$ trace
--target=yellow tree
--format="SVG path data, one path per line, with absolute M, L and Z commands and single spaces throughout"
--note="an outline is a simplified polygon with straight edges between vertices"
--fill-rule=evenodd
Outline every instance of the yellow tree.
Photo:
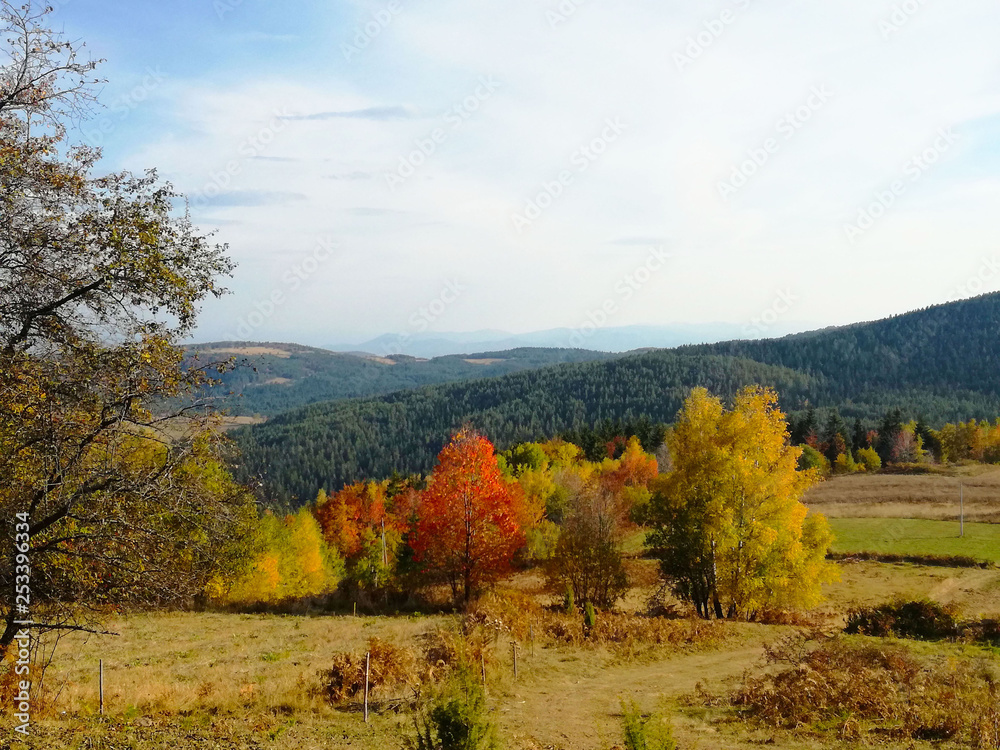
M 323 537 L 322 530 L 309 507 L 304 508 L 282 520 L 270 514 L 262 515 L 257 528 L 256 555 L 251 566 L 228 584 L 218 580 L 212 592 L 218 600 L 234 603 L 257 604 L 325 595 L 335 590 L 343 574 L 343 564 L 335 549 L 328 546 Z
M 766 607 L 808 607 L 819 600 L 821 584 L 835 579 L 836 569 L 824 560 L 833 537 L 823 515 L 809 515 L 800 498 L 817 477 L 814 472 L 797 470 L 800 449 L 790 446 L 784 414 L 777 407 L 777 395 L 770 389 L 749 386 L 739 393 L 731 411 L 702 388 L 691 392 L 668 439 L 675 468 L 655 482 L 651 513 L 652 527 L 646 543 L 660 556 L 662 569 L 679 596 L 693 603 L 703 617 L 752 617 Z

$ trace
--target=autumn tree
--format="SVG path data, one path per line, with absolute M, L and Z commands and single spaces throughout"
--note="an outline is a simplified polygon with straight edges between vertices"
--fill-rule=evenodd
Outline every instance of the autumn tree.
M 242 604 L 267 604 L 328 594 L 335 590 L 343 574 L 343 564 L 336 550 L 326 544 L 320 526 L 309 507 L 304 507 L 295 514 L 281 519 L 269 513 L 262 516 L 256 530 L 253 562 L 246 571 L 235 577 L 216 576 L 210 584 L 210 590 L 214 598 L 222 602 Z
M 505 482 L 492 444 L 484 437 L 468 429 L 462 429 L 440 452 L 437 465 L 420 497 L 417 525 L 412 543 L 417 559 L 426 569 L 449 583 L 456 601 L 469 602 L 473 596 L 508 573 L 515 554 L 524 544 L 525 539 L 520 520 L 525 517 L 523 497 L 519 485 Z
M 585 487 L 573 497 L 548 570 L 549 581 L 556 591 L 572 590 L 575 602 L 581 605 L 588 603 L 601 607 L 611 608 L 629 588 L 622 547 L 623 535 L 623 511 L 621 499 L 599 481 Z
M 174 206 L 180 197 L 153 172 L 95 175 L 101 152 L 65 143 L 67 120 L 84 117 L 93 105 L 94 62 L 80 59 L 79 50 L 46 25 L 51 8 L 0 1 L 0 30 L 7 45 L 0 67 L 0 353 L 0 521 L 11 530 L 16 518 L 27 523 L 34 599 L 39 630 L 72 626 L 84 602 L 182 601 L 198 593 L 226 555 L 224 541 L 238 537 L 252 513 L 251 499 L 219 467 L 222 446 L 207 416 L 191 410 L 182 415 L 166 413 L 164 405 L 205 383 L 209 366 L 184 367 L 178 343 L 192 332 L 201 300 L 224 293 L 217 280 L 233 269 L 223 247 L 211 244 Z M 6 649 L 15 634 L 13 534 L 0 535 L 0 651 Z
M 652 528 L 646 544 L 660 558 L 662 570 L 678 596 L 693 603 L 702 617 L 751 618 L 763 608 L 811 606 L 820 598 L 820 585 L 835 577 L 835 569 L 824 559 L 833 537 L 824 516 L 809 513 L 799 499 L 815 479 L 814 472 L 796 469 L 801 449 L 789 446 L 786 423 L 773 390 L 750 386 L 739 393 L 731 411 L 704 389 L 695 389 L 684 404 L 669 440 L 675 469 L 657 481 L 651 512 Z
M 317 500 L 314 512 L 328 544 L 340 554 L 346 563 L 348 580 L 362 591 L 383 588 L 390 583 L 395 572 L 407 522 L 405 515 L 397 515 L 390 506 L 389 482 L 360 482 L 348 486 L 328 498 L 322 491 Z

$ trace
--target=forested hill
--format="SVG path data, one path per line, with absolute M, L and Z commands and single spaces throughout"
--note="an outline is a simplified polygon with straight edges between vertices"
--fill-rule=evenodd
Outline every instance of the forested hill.
M 940 419 L 960 419 L 969 401 L 987 403 L 1000 394 L 1000 292 L 940 305 L 883 320 L 759 341 L 739 341 L 677 348 L 676 352 L 694 356 L 706 354 L 743 357 L 820 376 L 821 385 L 813 400 L 832 405 L 849 399 L 863 403 L 881 403 L 883 392 L 902 387 L 916 388 L 925 395 L 912 406 Z
M 319 488 L 334 489 L 353 480 L 427 470 L 451 431 L 465 422 L 471 422 L 502 447 L 523 440 L 548 436 L 601 421 L 647 417 L 654 421 L 671 421 L 689 389 L 699 385 L 728 398 L 743 384 L 760 383 L 778 388 L 784 409 L 795 412 L 808 406 L 839 407 L 844 415 L 873 422 L 892 406 L 932 423 L 1000 416 L 1000 327 L 1000 295 L 993 294 L 875 322 L 760 342 L 737 342 L 636 354 L 610 361 L 563 365 L 501 377 L 417 389 L 374 398 L 319 404 L 278 416 L 265 424 L 232 433 L 244 452 L 243 475 L 260 477 L 273 500 L 288 502 L 310 500 Z
M 187 352 L 190 363 L 205 363 L 235 359 L 238 367 L 220 376 L 221 384 L 199 395 L 213 399 L 215 408 L 235 416 L 271 416 L 312 403 L 371 396 L 433 384 L 491 377 L 555 364 L 606 360 L 620 355 L 577 349 L 535 349 L 529 348 L 422 359 L 401 355 L 383 357 L 367 354 L 347 354 L 293 344 L 250 342 L 220 342 L 190 346 Z
M 755 382 L 770 384 L 798 399 L 813 386 L 810 378 L 788 370 L 730 357 L 692 357 L 664 351 L 630 356 L 607 362 L 564 365 L 490 379 L 428 387 L 369 399 L 318 404 L 275 417 L 266 424 L 232 433 L 243 452 L 243 479 L 252 476 L 263 480 L 267 497 L 281 503 L 310 500 L 320 487 L 333 489 L 362 478 L 386 477 L 394 473 L 427 472 L 451 431 L 469 421 L 500 446 L 551 435 L 600 421 L 646 417 L 653 421 L 671 420 L 693 384 L 704 384 L 716 393 L 733 394 L 741 384 Z

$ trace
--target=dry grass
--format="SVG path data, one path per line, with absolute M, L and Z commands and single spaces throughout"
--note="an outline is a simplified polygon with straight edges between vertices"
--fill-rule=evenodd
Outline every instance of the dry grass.
M 949 474 L 857 474 L 832 477 L 809 490 L 803 502 L 815 511 L 821 512 L 832 518 L 864 517 L 869 518 L 909 518 L 935 520 L 954 520 L 959 514 L 959 482 L 964 488 L 966 520 L 991 523 L 1000 522 L 1000 467 L 976 465 L 951 469 Z
M 248 710 L 284 713 L 316 710 L 322 701 L 312 690 L 320 670 L 330 668 L 334 655 L 347 650 L 363 652 L 372 636 L 394 643 L 405 643 L 447 625 L 448 617 L 359 618 L 336 616 L 316 617 L 189 613 L 140 615 L 107 624 L 122 635 L 115 637 L 67 637 L 45 681 L 59 694 L 56 710 L 74 714 L 93 714 L 98 706 L 97 661 L 104 659 L 106 707 L 111 714 L 173 715 L 187 713 L 238 714 Z
M 773 673 L 749 676 L 733 697 L 734 704 L 745 709 L 754 719 L 774 727 L 835 732 L 840 739 L 866 745 L 870 736 L 887 735 L 907 739 L 961 741 L 976 748 L 1000 749 L 1000 690 L 997 686 L 1000 664 L 995 657 L 986 654 L 932 658 L 921 656 L 909 646 L 872 639 L 836 638 L 811 649 L 802 640 L 791 640 L 767 651 L 768 663 L 781 668 Z
M 643 711 L 656 709 L 664 698 L 674 703 L 701 683 L 719 695 L 732 693 L 746 670 L 759 670 L 765 647 L 802 629 L 794 619 L 783 625 L 734 623 L 708 624 L 686 619 L 651 619 L 639 615 L 655 581 L 655 563 L 635 559 L 640 586 L 629 595 L 629 611 L 599 614 L 591 639 L 583 638 L 582 615 L 569 616 L 548 607 L 556 600 L 543 592 L 543 580 L 533 573 L 517 577 L 502 595 L 489 597 L 467 618 L 440 615 L 406 617 L 294 616 L 187 613 L 141 615 L 107 624 L 122 636 L 65 639 L 46 682 L 61 690 L 53 711 L 36 717 L 34 744 L 0 744 L 3 750 L 32 747 L 56 750 L 161 750 L 192 747 L 219 748 L 401 748 L 410 724 L 405 702 L 395 701 L 410 689 L 397 677 L 398 689 L 376 692 L 372 721 L 365 726 L 354 687 L 336 707 L 319 694 L 320 670 L 330 671 L 336 654 L 349 654 L 355 669 L 373 638 L 414 655 L 416 673 L 434 666 L 443 672 L 459 660 L 487 662 L 489 695 L 510 750 L 548 747 L 569 750 L 609 747 L 619 741 L 620 698 L 634 699 Z M 840 619 L 851 606 L 880 603 L 895 597 L 926 598 L 953 604 L 969 617 L 993 614 L 1000 608 L 1000 571 L 842 562 L 843 580 L 828 589 L 829 600 L 817 615 Z M 680 747 L 748 749 L 766 742 L 785 749 L 835 747 L 839 740 L 722 722 L 728 709 L 680 708 L 673 718 Z M 105 659 L 108 717 L 97 719 L 97 659 Z M 511 641 L 518 641 L 518 681 L 513 677 Z M 0 737 L 11 737 L 8 720 L 0 717 Z M 885 736 L 878 746 L 893 747 L 894 739 Z

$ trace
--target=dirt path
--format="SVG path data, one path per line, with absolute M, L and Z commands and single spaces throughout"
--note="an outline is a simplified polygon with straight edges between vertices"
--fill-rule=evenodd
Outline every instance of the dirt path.
M 759 662 L 763 654 L 763 643 L 781 636 L 783 629 L 764 635 L 756 634 L 751 643 L 745 642 L 734 649 L 686 654 L 650 663 L 610 665 L 602 668 L 590 662 L 585 668 L 573 659 L 547 666 L 543 674 L 530 676 L 514 688 L 513 693 L 502 707 L 502 729 L 516 747 L 564 748 L 568 750 L 593 750 L 620 744 L 620 697 L 633 698 L 643 710 L 654 710 L 662 696 L 676 697 L 694 690 L 698 682 L 713 690 L 732 683 L 748 667 Z

